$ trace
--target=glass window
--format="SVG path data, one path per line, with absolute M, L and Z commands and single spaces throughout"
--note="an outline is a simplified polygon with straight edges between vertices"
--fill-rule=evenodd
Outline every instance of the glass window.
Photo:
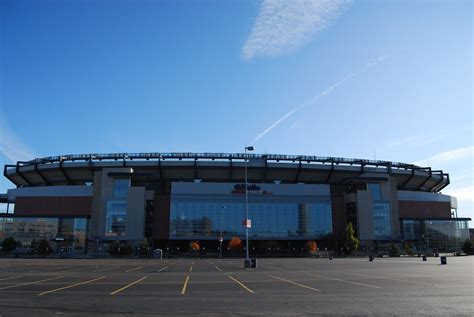
M 127 205 L 126 201 L 107 201 L 106 220 L 106 225 L 105 236 L 124 236 L 126 227 L 126 209 Z
M 390 210 L 390 206 L 388 202 L 373 202 L 374 222 L 374 236 L 376 240 L 391 240 L 391 229 Z
M 373 201 L 378 201 L 382 200 L 381 185 L 378 183 L 368 183 L 367 186 L 369 191 L 371 192 Z
M 130 179 L 114 179 L 113 184 L 113 197 L 116 198 L 127 198 L 128 190 L 128 189 L 130 186 Z
M 332 232 L 332 216 L 331 205 L 329 201 L 322 201 L 303 203 L 296 201 L 285 201 L 271 202 L 263 201 L 253 201 L 249 206 L 249 214 L 252 224 L 249 234 L 251 238 L 279 238 L 283 239 L 296 238 L 317 238 Z M 219 237 L 221 232 L 224 237 L 242 236 L 246 233 L 241 221 L 245 218 L 245 203 L 234 201 L 209 201 L 186 199 L 172 199 L 170 215 L 170 238 L 186 238 L 215 239 Z

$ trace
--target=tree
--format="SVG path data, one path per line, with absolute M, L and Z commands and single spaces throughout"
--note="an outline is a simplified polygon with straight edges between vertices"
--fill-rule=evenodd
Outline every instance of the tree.
M 462 249 L 465 254 L 474 254 L 474 250 L 472 241 L 468 239 L 463 243 L 461 250 Z
M 355 236 L 355 232 L 353 228 L 353 226 L 351 222 L 350 221 L 347 225 L 346 230 L 346 239 L 345 246 L 347 249 L 349 254 L 351 254 L 356 250 L 358 249 L 359 245 L 359 241 L 357 237 Z
M 409 243 L 405 243 L 404 249 L 406 254 L 411 255 L 413 255 L 413 250 L 410 244 Z
M 43 239 L 39 241 L 38 246 L 38 254 L 44 256 L 50 255 L 52 252 L 53 251 L 48 241 L 49 240 Z
M 241 251 L 242 249 L 243 248 L 241 239 L 238 237 L 233 237 L 228 243 L 228 247 L 230 250 L 237 251 Z
M 390 256 L 395 257 L 399 256 L 400 255 L 400 251 L 398 246 L 392 241 L 391 241 L 388 249 Z
M 200 251 L 201 247 L 199 243 L 199 241 L 193 241 L 195 242 L 191 242 L 190 245 L 191 249 L 195 252 L 196 252 Z
M 121 250 L 120 245 L 121 244 L 117 241 L 112 241 L 109 245 L 109 253 L 113 256 L 117 256 L 119 255 Z
M 148 256 L 150 253 L 150 244 L 148 240 L 146 239 L 145 239 L 141 241 L 139 247 L 139 256 Z
M 314 241 L 307 241 L 306 246 L 306 250 L 309 252 L 316 252 L 317 250 L 317 243 Z
M 13 251 L 17 248 L 18 244 L 16 240 L 14 238 L 10 237 L 5 239 L 4 239 L 2 243 L 2 251 L 6 253 L 9 253 Z

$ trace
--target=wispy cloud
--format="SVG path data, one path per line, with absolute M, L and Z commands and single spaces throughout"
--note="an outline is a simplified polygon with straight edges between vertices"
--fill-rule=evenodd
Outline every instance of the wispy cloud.
M 28 160 L 32 159 L 36 157 L 35 153 L 27 146 L 26 146 L 16 134 L 10 127 L 3 112 L 0 110 L 0 152 L 4 157 L 12 162 L 15 162 L 19 160 Z
M 264 0 L 261 6 L 257 19 L 245 44 L 242 50 L 243 57 L 246 59 L 251 59 L 258 56 L 273 56 L 282 54 L 296 49 L 306 43 L 315 36 L 336 18 L 351 1 L 345 0 Z
M 474 157 L 474 146 L 468 146 L 466 147 L 450 150 L 444 152 L 438 153 L 430 157 L 415 162 L 412 164 L 419 165 L 440 165 L 451 162 L 457 160 L 466 159 L 464 158 Z
M 386 56 L 381 56 L 372 61 L 366 64 L 363 69 L 356 73 L 350 73 L 343 78 L 337 82 L 328 87 L 308 101 L 301 104 L 295 107 L 277 120 L 267 128 L 257 135 L 253 141 L 253 144 L 257 142 L 276 127 L 287 119 L 292 115 L 297 112 L 303 109 L 316 103 L 319 99 L 328 95 L 334 91 L 338 87 L 344 83 L 358 74 L 366 71 L 373 67 L 382 62 L 386 59 Z

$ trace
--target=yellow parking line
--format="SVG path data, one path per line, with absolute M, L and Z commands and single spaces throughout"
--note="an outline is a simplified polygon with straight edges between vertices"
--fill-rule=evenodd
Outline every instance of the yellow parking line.
M 82 285 L 96 281 L 100 280 L 105 278 L 107 276 L 103 276 L 98 278 L 82 282 L 74 284 L 59 288 L 43 292 L 38 294 L 40 296 L 51 293 L 67 289 Z
M 335 278 L 332 278 L 324 276 L 312 274 L 308 274 L 308 275 L 316 277 L 323 278 L 325 279 L 338 281 L 351 284 L 368 287 L 381 289 L 382 287 L 366 284 L 360 283 L 344 280 L 339 279 Z
M 58 277 L 46 279 L 30 282 L 18 284 L 13 285 L 0 288 L 0 290 L 2 289 L 6 289 L 18 287 L 28 285 L 39 283 L 43 282 L 57 279 L 64 278 L 64 276 L 60 276 Z
M 192 264 L 189 269 L 189 272 L 191 272 L 193 267 Z
M 222 272 L 222 269 L 220 268 L 216 265 L 213 266 L 218 270 Z
M 253 290 L 249 288 L 245 285 L 230 275 L 227 276 L 234 281 L 246 290 L 251 293 L 255 293 L 254 292 Z
M 141 266 L 131 269 L 127 270 L 126 272 L 132 272 L 139 269 L 143 268 L 145 266 Z
M 165 266 L 161 268 L 157 271 L 160 272 L 168 268 L 168 266 Z
M 0 281 L 14 279 L 24 277 L 24 275 L 22 276 L 17 276 L 5 278 L 0 279 Z
M 276 279 L 287 282 L 291 284 L 292 284 L 308 289 L 315 291 L 320 292 L 320 290 L 315 288 L 310 287 L 305 285 L 282 278 L 268 274 L 267 275 L 269 276 Z
M 114 295 L 134 285 L 141 282 L 142 281 L 148 277 L 149 276 L 145 276 L 141 278 L 121 288 L 111 293 L 110 294 L 110 295 Z
M 121 267 L 122 266 L 113 266 L 115 267 L 111 267 L 107 268 L 94 271 L 95 272 L 100 272 L 110 270 Z
M 186 292 L 187 287 L 189 280 L 189 275 L 187 275 L 185 280 L 183 284 L 182 290 L 181 291 L 181 295 L 184 295 Z
M 410 283 L 425 285 L 438 285 L 434 283 L 429 283 L 419 282 L 408 280 L 394 278 L 390 278 L 377 276 L 366 275 L 362 274 L 350 273 L 343 273 L 353 275 L 365 277 L 369 278 L 380 279 L 390 280 L 403 282 Z

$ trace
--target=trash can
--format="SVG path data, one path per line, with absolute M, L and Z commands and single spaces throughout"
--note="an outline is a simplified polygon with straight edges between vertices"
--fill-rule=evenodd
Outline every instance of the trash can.
M 427 259 L 426 255 L 423 255 L 422 259 L 423 261 L 427 261 Z
M 162 250 L 160 249 L 156 249 L 154 250 L 153 251 L 153 258 L 156 259 L 162 259 Z
M 370 257 L 369 255 L 369 261 L 372 262 L 373 262 L 374 258 L 375 257 L 371 255 Z
M 333 256 L 329 256 L 329 260 L 333 260 Z
M 254 257 L 254 259 L 251 259 L 251 268 L 257 268 L 257 261 Z
M 249 259 L 245 259 L 244 262 L 244 268 L 251 268 L 251 260 Z
M 445 256 L 441 256 L 440 259 L 441 265 L 446 265 L 447 263 L 447 257 Z

